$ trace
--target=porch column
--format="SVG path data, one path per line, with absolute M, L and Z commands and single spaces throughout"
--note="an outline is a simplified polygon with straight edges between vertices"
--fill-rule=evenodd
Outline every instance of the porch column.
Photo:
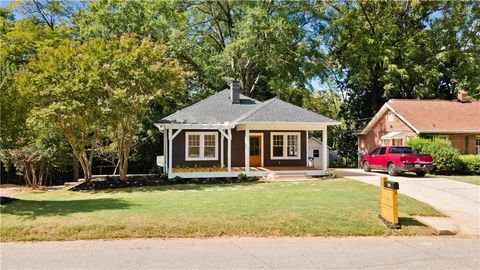
M 327 126 L 325 126 L 322 130 L 322 164 L 322 168 L 325 172 L 327 170 L 328 166 L 328 159 L 329 155 L 328 151 L 327 132 Z
M 221 151 L 220 155 L 221 163 L 221 167 L 223 168 L 225 164 L 224 159 L 224 139 L 225 139 L 222 133 L 222 131 L 220 131 L 220 151 Z
M 245 161 L 244 165 L 245 167 L 245 171 L 249 171 L 249 138 L 249 129 L 246 129 L 245 132 L 245 144 L 244 142 L 245 148 Z
M 168 129 L 168 142 L 169 140 L 168 148 L 167 153 L 168 151 L 168 173 L 172 173 L 172 144 L 173 138 L 172 129 Z
M 163 156 L 164 160 L 163 161 L 164 165 L 163 172 L 166 173 L 168 172 L 167 161 L 167 131 L 165 128 L 163 131 Z
M 231 172 L 231 145 L 232 135 L 231 128 L 228 128 L 228 134 L 227 140 L 228 144 L 227 148 L 228 146 L 227 162 L 228 172 Z
M 309 141 L 309 132 L 308 130 L 304 131 L 306 132 L 306 144 L 305 142 L 306 146 L 306 165 L 308 168 L 309 164 L 309 143 L 308 145 Z

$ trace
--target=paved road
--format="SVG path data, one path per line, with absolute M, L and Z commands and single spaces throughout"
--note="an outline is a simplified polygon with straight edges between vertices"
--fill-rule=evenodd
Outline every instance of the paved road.
M 453 218 L 462 235 L 480 235 L 480 186 L 447 179 L 428 176 L 423 177 L 409 176 L 400 176 L 392 177 L 385 173 L 378 173 L 374 172 L 366 173 L 359 169 L 338 169 L 337 175 L 378 186 L 380 181 L 380 176 L 388 176 L 389 180 L 393 180 L 399 182 L 399 193 L 406 195 L 429 204 Z
M 480 264 L 480 238 L 424 237 L 350 237 L 346 238 L 224 238 L 159 240 L 146 239 L 102 241 L 43 242 L 33 243 L 1 243 L 0 248 L 1 269 L 155 269 L 164 268 L 189 269 L 193 268 L 210 269 L 228 268 L 245 269 L 360 269 L 477 269 Z

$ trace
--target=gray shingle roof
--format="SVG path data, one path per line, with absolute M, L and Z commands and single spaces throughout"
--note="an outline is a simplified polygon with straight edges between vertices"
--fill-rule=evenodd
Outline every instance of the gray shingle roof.
M 252 113 L 238 121 L 243 122 L 309 122 L 314 123 L 325 122 L 333 124 L 338 122 L 322 115 L 305 109 L 286 102 L 276 98 L 272 98 L 261 105 Z
M 226 89 L 201 101 L 174 113 L 164 118 L 159 122 L 164 123 L 188 123 L 192 124 L 195 123 L 210 124 L 217 123 L 232 122 L 240 116 L 244 114 L 263 102 L 258 101 L 242 95 L 240 95 L 240 104 L 232 104 L 230 98 L 230 89 Z
M 336 121 L 319 114 L 310 111 L 275 98 L 262 102 L 240 95 L 240 104 L 232 104 L 230 100 L 230 93 L 228 88 L 218 93 L 162 119 L 160 123 L 170 123 L 209 124 L 229 122 L 231 123 L 238 122 L 303 122 L 336 124 Z

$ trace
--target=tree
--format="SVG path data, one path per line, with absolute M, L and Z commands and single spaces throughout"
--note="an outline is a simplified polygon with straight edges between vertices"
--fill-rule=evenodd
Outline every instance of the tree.
M 431 98 L 454 99 L 458 90 L 464 88 L 472 94 L 480 91 L 479 77 L 480 68 L 478 36 L 479 26 L 479 2 L 469 2 L 389 1 L 367 1 L 359 0 L 335 3 L 330 3 L 325 13 L 325 38 L 332 72 L 330 73 L 344 97 L 344 102 L 341 107 L 340 115 L 344 120 L 344 128 L 350 131 L 341 139 L 352 147 L 340 149 L 353 158 L 355 151 L 355 137 L 350 135 L 356 130 L 363 127 L 389 98 Z
M 176 61 L 166 57 L 166 47 L 160 44 L 156 44 L 149 38 L 144 38 L 139 43 L 135 37 L 125 35 L 118 39 L 114 38 L 105 44 L 109 57 L 107 62 L 102 65 L 99 75 L 108 96 L 107 101 L 108 110 L 105 117 L 110 138 L 113 144 L 118 158 L 120 179 L 125 181 L 128 169 L 128 159 L 137 137 L 142 126 L 142 122 L 152 101 L 169 95 L 173 92 L 186 90 L 184 83 L 187 76 Z
M 41 49 L 37 58 L 28 63 L 27 68 L 17 73 L 15 79 L 18 86 L 28 91 L 30 95 L 38 101 L 32 110 L 29 118 L 32 123 L 39 126 L 51 126 L 53 130 L 63 135 L 70 145 L 74 155 L 79 161 L 84 173 L 85 180 L 89 181 L 92 176 L 92 161 L 102 128 L 106 94 L 98 75 L 102 64 L 106 61 L 101 49 L 105 44 L 99 40 L 92 40 L 83 44 L 66 39 L 58 47 L 45 47 Z

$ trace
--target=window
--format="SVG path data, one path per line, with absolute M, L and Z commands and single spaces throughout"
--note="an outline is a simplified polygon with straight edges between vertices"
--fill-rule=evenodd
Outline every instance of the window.
M 185 160 L 217 160 L 217 156 L 218 134 L 215 132 L 186 132 L 186 146 Z
M 411 154 L 413 153 L 411 148 L 409 147 L 394 147 L 390 148 L 390 153 L 393 154 Z
M 372 151 L 371 155 L 378 155 L 380 151 L 381 148 L 379 148 L 375 149 L 374 151 Z
M 386 151 L 386 148 L 384 147 L 382 147 L 379 152 L 379 155 L 384 155 Z
M 389 145 L 390 143 L 390 139 L 381 139 L 381 145 Z
M 288 132 L 284 133 L 272 132 L 271 135 L 271 159 L 300 159 L 300 132 Z
M 392 145 L 395 146 L 402 146 L 403 144 L 403 140 L 401 139 L 392 139 Z
M 273 157 L 282 157 L 284 156 L 283 151 L 283 137 L 285 136 L 281 135 L 273 135 L 273 144 L 272 142 L 273 148 Z
M 476 140 L 476 151 L 477 155 L 480 155 L 480 137 L 477 137 Z
M 313 156 L 314 158 L 318 158 L 321 156 L 319 155 L 320 153 L 319 149 L 314 149 L 313 152 Z
M 297 157 L 298 155 L 298 136 L 296 135 L 287 135 L 287 156 L 292 157 Z

